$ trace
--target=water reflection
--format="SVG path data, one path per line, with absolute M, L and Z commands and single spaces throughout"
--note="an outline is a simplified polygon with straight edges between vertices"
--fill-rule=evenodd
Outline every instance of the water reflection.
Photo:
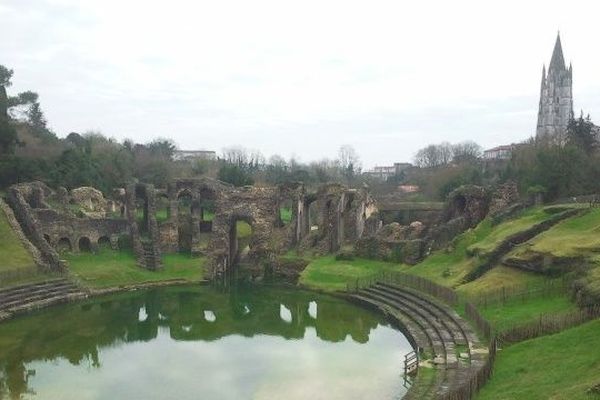
M 272 288 L 235 288 L 226 294 L 208 287 L 165 288 L 135 293 L 125 293 L 68 306 L 59 307 L 0 324 L 0 399 L 34 398 L 36 393 L 63 398 L 86 398 L 85 393 L 64 392 L 66 387 L 85 381 L 91 398 L 120 398 L 138 382 L 145 386 L 160 384 L 141 371 L 156 362 L 158 370 L 182 372 L 174 380 L 180 380 L 193 369 L 202 376 L 211 375 L 211 380 L 228 379 L 235 383 L 237 392 L 228 397 L 223 388 L 205 387 L 211 383 L 196 380 L 188 382 L 190 398 L 197 398 L 199 384 L 204 398 L 293 398 L 291 387 L 300 378 L 292 375 L 304 374 L 308 377 L 330 364 L 326 369 L 333 376 L 315 380 L 312 388 L 322 394 L 328 388 L 319 386 L 321 381 L 348 380 L 347 364 L 369 365 L 368 358 L 388 379 L 382 386 L 396 395 L 402 390 L 399 386 L 400 356 L 408 350 L 408 344 L 400 333 L 385 327 L 386 323 L 377 315 L 334 298 L 313 293 Z M 358 345 L 367 343 L 375 329 L 379 332 L 377 349 L 362 353 Z M 290 349 L 295 358 L 306 355 L 303 368 L 288 365 Z M 119 368 L 123 368 L 124 382 L 117 385 L 114 381 Z M 139 362 L 139 369 L 125 369 L 126 361 Z M 375 359 L 381 353 L 380 357 L 391 357 L 389 371 L 385 371 L 385 360 Z M 299 399 L 311 390 L 311 382 L 305 382 Z M 181 398 L 185 398 L 185 384 L 180 382 Z M 287 389 L 274 384 L 273 380 L 287 383 Z M 284 343 L 293 339 L 296 350 Z M 368 378 L 377 382 L 377 373 Z M 161 390 L 154 390 L 158 399 Z M 226 379 L 216 373 L 226 373 Z M 285 365 L 274 367 L 278 362 Z

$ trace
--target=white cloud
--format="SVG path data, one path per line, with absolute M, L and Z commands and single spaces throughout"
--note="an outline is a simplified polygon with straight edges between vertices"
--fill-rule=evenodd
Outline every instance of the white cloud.
M 4 39 L 0 44 L 1 63 L 15 69 L 14 90 L 38 90 L 52 126 L 63 136 L 72 131 L 99 129 L 107 135 L 144 141 L 157 136 L 170 136 L 183 148 L 219 148 L 238 143 L 267 153 L 298 154 L 304 161 L 334 155 L 340 144 L 355 145 L 367 166 L 411 159 L 416 150 L 430 142 L 474 139 L 488 147 L 533 135 L 542 62 L 549 62 L 557 28 L 561 29 L 566 59 L 573 60 L 575 105 L 597 116 L 600 105 L 600 59 L 592 48 L 600 30 L 595 20 L 598 5 L 582 0 L 572 2 L 567 9 L 562 1 L 508 1 L 492 3 L 468 0 L 408 2 L 387 0 L 363 1 L 196 1 L 172 0 L 168 2 L 93 0 L 82 2 L 74 0 L 5 0 L 0 8 L 0 34 Z

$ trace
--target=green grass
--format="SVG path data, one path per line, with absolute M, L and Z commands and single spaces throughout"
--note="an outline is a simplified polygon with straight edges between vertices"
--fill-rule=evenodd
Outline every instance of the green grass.
M 497 400 L 516 399 L 539 400 L 554 399 L 583 400 L 600 399 L 600 395 L 586 395 L 587 388 L 600 383 L 600 323 L 599 319 L 577 327 L 572 328 L 557 334 L 526 341 L 501 350 L 498 354 L 492 378 L 477 396 L 477 400 Z
M 561 222 L 550 229 L 542 233 L 514 252 L 514 256 L 527 258 L 527 254 L 531 252 L 550 254 L 557 257 L 593 256 L 600 252 L 600 209 L 591 209 L 584 214 Z
M 3 262 L 0 262 L 0 271 L 14 270 L 22 268 L 35 267 L 36 265 L 31 255 L 19 239 L 8 222 L 6 216 L 2 210 L 0 210 L 0 258 Z
M 326 256 L 312 260 L 301 274 L 299 282 L 300 284 L 310 288 L 328 291 L 345 290 L 347 282 L 360 278 L 366 277 L 382 271 L 399 271 L 403 269 L 402 265 L 375 260 L 362 259 L 346 260 L 335 260 L 335 256 Z
M 516 286 L 521 286 L 525 285 L 530 286 L 542 285 L 548 278 L 540 274 L 524 271 L 514 268 L 498 265 L 479 278 L 471 282 L 458 286 L 456 289 L 459 294 L 470 296 L 479 296 L 491 291 L 496 291 L 505 288 L 512 288 Z
M 103 250 L 96 254 L 86 253 L 66 255 L 71 273 L 85 285 L 90 287 L 97 288 L 109 287 L 147 282 L 152 282 L 170 279 L 185 279 L 191 282 L 202 279 L 204 271 L 203 266 L 204 258 L 194 258 L 185 254 L 163 254 L 163 269 L 159 271 L 151 271 L 138 267 L 133 252 L 127 251 Z
M 465 275 L 477 266 L 478 257 L 469 257 L 467 254 L 468 247 L 483 240 L 492 230 L 491 222 L 488 220 L 483 220 L 477 227 L 470 229 L 456 237 L 453 245 L 449 251 L 445 249 L 434 252 L 422 262 L 408 269 L 407 272 L 424 277 L 442 285 L 454 287 L 460 284 Z
M 519 325 L 536 321 L 541 314 L 563 314 L 578 310 L 577 306 L 565 295 L 560 295 L 556 294 L 551 296 L 542 296 L 523 299 L 518 299 L 510 300 L 504 303 L 498 303 L 485 307 L 479 307 L 480 311 L 487 320 L 492 323 L 497 330 L 500 331 Z
M 292 212 L 291 208 L 280 207 L 280 217 L 283 224 L 288 224 L 291 222 L 292 218 Z
M 240 239 L 246 238 L 250 237 L 252 233 L 252 229 L 250 225 L 247 222 L 238 220 L 236 223 L 236 228 L 237 238 Z
M 516 233 L 524 231 L 539 223 L 552 217 L 553 214 L 545 211 L 545 208 L 538 207 L 527 210 L 517 218 L 505 221 L 493 227 L 489 234 L 481 240 L 469 246 L 468 251 L 475 253 L 485 255 L 489 253 L 497 247 L 503 240 Z

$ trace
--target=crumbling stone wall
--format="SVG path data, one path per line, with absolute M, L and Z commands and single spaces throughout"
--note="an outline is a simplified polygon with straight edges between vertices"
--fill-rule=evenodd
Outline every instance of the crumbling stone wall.
M 12 208 L 15 216 L 25 234 L 31 243 L 40 251 L 44 266 L 53 271 L 62 271 L 66 269 L 66 263 L 60 259 L 58 254 L 44 238 L 40 226 L 33 209 L 39 207 L 47 207 L 45 200 L 45 194 L 50 193 L 50 189 L 46 185 L 41 182 L 30 182 L 32 183 L 12 185 L 8 190 L 7 199 L 9 204 Z
M 48 265 L 61 265 L 56 249 L 63 245 L 74 251 L 79 251 L 81 243 L 92 251 L 96 250 L 100 242 L 109 243 L 114 248 L 118 248 L 119 236 L 128 235 L 139 266 L 153 270 L 161 267 L 161 253 L 181 251 L 182 235 L 186 235 L 190 253 L 206 255 L 209 274 L 214 277 L 222 276 L 234 270 L 241 253 L 236 230 L 237 221 L 245 221 L 251 226 L 252 232 L 247 251 L 243 258 L 245 268 L 256 270 L 279 268 L 275 257 L 295 245 L 322 254 L 339 250 L 344 244 L 352 244 L 366 233 L 378 229 L 377 208 L 366 188 L 352 189 L 336 184 L 324 185 L 313 193 L 307 193 L 302 183 L 292 183 L 271 187 L 248 187 L 238 188 L 209 178 L 173 180 L 166 189 L 156 189 L 152 185 L 135 183 L 114 192 L 109 202 L 97 189 L 86 187 L 67 192 L 63 187 L 55 193 L 42 183 L 32 183 L 12 188 L 12 203 L 21 217 L 19 222 L 27 227 L 26 231 L 44 258 L 54 263 Z M 158 198 L 168 210 L 165 220 L 158 221 L 156 215 Z M 181 196 L 190 196 L 190 212 L 180 215 Z M 309 208 L 312 203 L 316 208 L 316 223 L 320 228 L 312 232 Z M 284 223 L 279 212 L 283 204 L 291 209 L 291 221 Z M 212 203 L 213 221 L 204 218 L 207 199 Z M 74 214 L 66 204 L 77 204 L 85 211 L 84 216 Z M 117 206 L 125 218 L 105 218 L 107 209 L 112 216 Z M 46 197 L 51 197 L 52 204 L 60 204 L 53 210 L 46 202 Z
M 131 236 L 133 250 L 139 266 L 145 268 L 152 270 L 156 270 L 162 268 L 162 261 L 160 247 L 160 234 L 156 217 L 155 193 L 154 186 L 150 184 L 138 184 L 129 184 L 126 189 L 126 209 L 127 219 Z M 143 202 L 143 226 L 139 225 L 137 219 L 137 206 L 136 201 L 139 197 Z
M 367 221 L 377 210 L 374 200 L 370 196 L 366 188 L 358 189 L 351 189 L 339 184 L 328 184 L 320 187 L 316 193 L 307 194 L 302 202 L 303 206 L 303 215 L 304 221 L 300 224 L 301 234 L 300 251 L 310 250 L 317 254 L 325 254 L 338 251 L 345 244 L 352 244 L 363 235 L 367 226 Z M 318 230 L 311 230 L 310 215 L 310 207 L 312 203 L 316 203 L 317 215 L 316 221 Z
M 92 218 L 104 218 L 106 215 L 107 203 L 101 191 L 91 187 L 80 187 L 70 191 L 70 202 L 79 206 L 85 215 Z
M 39 224 L 39 228 L 43 235 L 46 242 L 56 249 L 58 247 L 59 241 L 67 239 L 73 251 L 77 252 L 83 250 L 79 248 L 79 243 L 86 237 L 89 241 L 92 252 L 97 250 L 101 241 L 108 240 L 112 249 L 117 249 L 120 236 L 128 234 L 129 228 L 126 220 L 118 219 L 79 218 L 64 214 L 52 209 L 37 209 L 33 211 Z
M 491 199 L 489 207 L 489 214 L 493 217 L 502 212 L 512 205 L 519 201 L 519 194 L 517 185 L 515 181 L 510 180 L 500 185 L 494 192 Z

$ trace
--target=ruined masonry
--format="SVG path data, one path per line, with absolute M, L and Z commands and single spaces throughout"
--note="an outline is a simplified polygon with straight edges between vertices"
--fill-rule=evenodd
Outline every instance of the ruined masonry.
M 353 245 L 356 240 L 367 234 L 373 234 L 377 226 L 368 220 L 377 210 L 366 188 L 352 189 L 336 184 L 324 185 L 314 192 L 308 192 L 302 183 L 296 183 L 271 187 L 247 187 L 237 188 L 222 182 L 206 178 L 198 179 L 178 179 L 159 189 L 150 184 L 134 183 L 123 189 L 117 189 L 106 200 L 100 191 L 89 187 L 79 188 L 68 191 L 64 188 L 53 190 L 41 182 L 35 182 L 13 185 L 8 192 L 8 201 L 25 235 L 41 254 L 41 264 L 45 269 L 62 270 L 67 267 L 60 255 L 64 251 L 83 252 L 95 252 L 100 247 L 105 246 L 115 249 L 127 247 L 133 250 L 139 266 L 152 270 L 162 269 L 162 253 L 183 251 L 207 257 L 207 264 L 212 278 L 224 276 L 239 265 L 258 274 L 269 268 L 277 267 L 275 258 L 293 247 L 316 254 L 324 254 L 337 251 L 345 245 Z M 239 220 L 250 225 L 251 234 L 242 238 L 237 232 Z M 292 214 L 284 218 L 282 209 Z

